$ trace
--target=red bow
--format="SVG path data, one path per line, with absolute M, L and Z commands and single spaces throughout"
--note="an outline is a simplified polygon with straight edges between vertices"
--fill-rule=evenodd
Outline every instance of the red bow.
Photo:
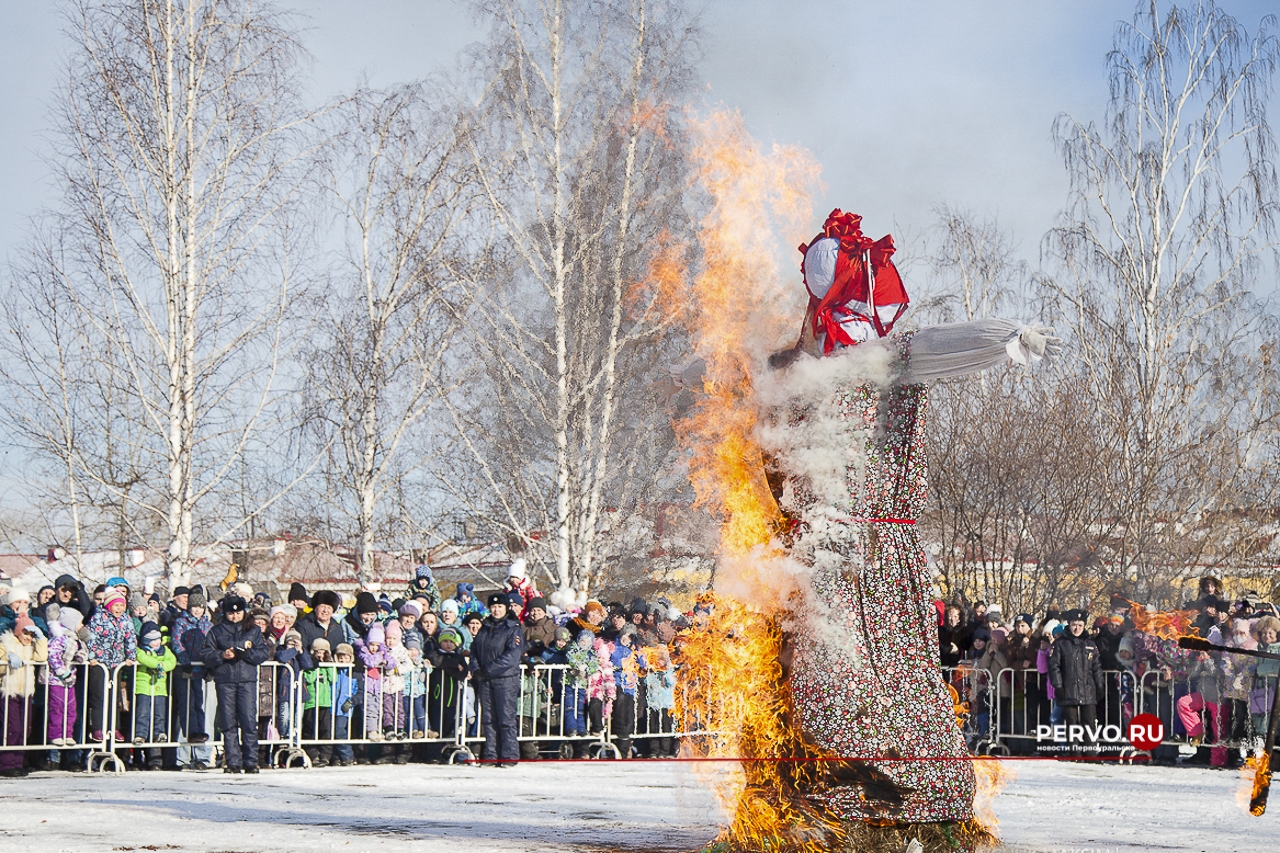
M 835 208 L 828 217 L 821 233 L 812 242 L 827 237 L 839 239 L 840 247 L 833 284 L 821 300 L 811 295 L 810 306 L 813 310 L 813 330 L 815 334 L 825 334 L 824 353 L 829 354 L 837 343 L 847 346 L 856 344 L 839 323 L 853 317 L 861 317 L 871 323 L 881 337 L 885 336 L 905 310 L 909 300 L 900 277 L 891 259 L 895 251 L 891 234 L 874 241 L 862 233 L 860 226 L 863 217 Z M 869 317 L 848 308 L 847 303 L 855 301 L 879 306 L 893 304 L 900 306 L 895 317 L 886 324 L 882 323 L 876 311 Z M 864 259 L 869 259 L 874 286 L 873 299 L 868 298 L 868 273 Z M 811 243 L 799 246 L 803 256 Z

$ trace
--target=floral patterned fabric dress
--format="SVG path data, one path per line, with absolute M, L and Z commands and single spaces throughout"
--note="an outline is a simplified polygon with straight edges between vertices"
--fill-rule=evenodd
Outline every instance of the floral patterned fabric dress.
M 852 766 L 863 769 L 864 783 L 820 789 L 811 798 L 845 820 L 876 819 L 909 822 L 963 821 L 973 818 L 974 775 L 939 664 L 936 620 L 928 565 L 914 522 L 926 502 L 926 462 L 923 437 L 928 388 L 922 384 L 896 384 L 883 389 L 870 384 L 840 388 L 833 398 L 854 448 L 865 447 L 865 460 L 847 468 L 848 506 L 836 508 L 846 511 L 844 559 L 815 568 L 812 591 L 829 606 L 828 626 L 823 630 L 801 630 L 795 640 L 791 686 L 797 722 L 807 736 L 834 756 L 861 759 Z M 909 359 L 910 335 L 893 335 L 903 360 Z

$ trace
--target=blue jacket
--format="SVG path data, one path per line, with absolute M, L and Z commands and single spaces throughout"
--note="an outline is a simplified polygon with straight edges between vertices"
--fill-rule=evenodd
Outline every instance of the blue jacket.
M 637 694 L 638 682 L 637 660 L 634 655 L 634 649 L 618 641 L 610 654 L 611 662 L 613 666 L 615 685 L 620 692 L 633 696 Z
M 474 593 L 474 584 L 462 582 L 457 585 L 454 600 L 459 604 L 459 620 L 475 611 L 485 618 L 489 615 L 487 607 L 477 599 Z M 462 598 L 463 593 L 468 596 L 465 603 Z
M 519 675 L 521 658 L 524 646 L 523 632 L 519 622 L 509 612 L 507 617 L 499 621 L 489 616 L 472 641 L 470 670 L 482 678 L 498 678 Z
M 353 706 L 359 702 L 360 696 L 358 677 L 353 674 L 353 667 L 341 666 L 337 668 L 337 673 L 333 688 L 333 712 L 335 716 L 351 716 L 351 709 L 345 707 L 349 699 Z
M 201 657 L 205 665 L 212 674 L 216 683 L 257 683 L 258 667 L 268 659 L 268 648 L 261 632 L 253 622 L 246 618 L 239 623 L 221 622 L 210 629 L 201 648 Z M 225 660 L 222 655 L 226 649 L 236 649 L 236 656 Z
M 316 665 L 313 658 L 305 651 L 291 649 L 283 646 L 276 651 L 275 660 L 288 668 L 290 675 L 279 678 L 277 686 L 279 701 L 283 702 L 288 701 L 292 685 L 301 681 L 303 672 L 314 669 Z M 304 702 L 309 698 L 304 684 L 302 691 L 302 698 Z

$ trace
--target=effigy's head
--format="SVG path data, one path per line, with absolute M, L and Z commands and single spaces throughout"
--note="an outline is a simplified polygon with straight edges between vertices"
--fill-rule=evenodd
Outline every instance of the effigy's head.
M 874 240 L 864 235 L 860 225 L 862 216 L 835 208 L 827 218 L 820 233 L 810 243 L 799 246 L 804 258 L 800 268 L 809 294 L 814 336 L 822 340 L 824 354 L 830 354 L 838 347 L 855 346 L 872 338 L 887 336 L 910 303 L 901 279 L 891 259 L 895 249 L 891 235 Z

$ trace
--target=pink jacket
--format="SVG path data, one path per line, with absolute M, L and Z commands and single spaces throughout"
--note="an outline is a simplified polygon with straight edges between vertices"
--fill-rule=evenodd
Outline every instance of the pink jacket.
M 593 650 L 597 660 L 598 668 L 596 672 L 588 676 L 586 690 L 587 700 L 600 699 L 603 704 L 603 713 L 606 717 L 611 714 L 613 702 L 616 696 L 616 685 L 614 677 L 614 669 L 611 659 L 611 646 L 602 639 L 597 638 L 594 643 Z

